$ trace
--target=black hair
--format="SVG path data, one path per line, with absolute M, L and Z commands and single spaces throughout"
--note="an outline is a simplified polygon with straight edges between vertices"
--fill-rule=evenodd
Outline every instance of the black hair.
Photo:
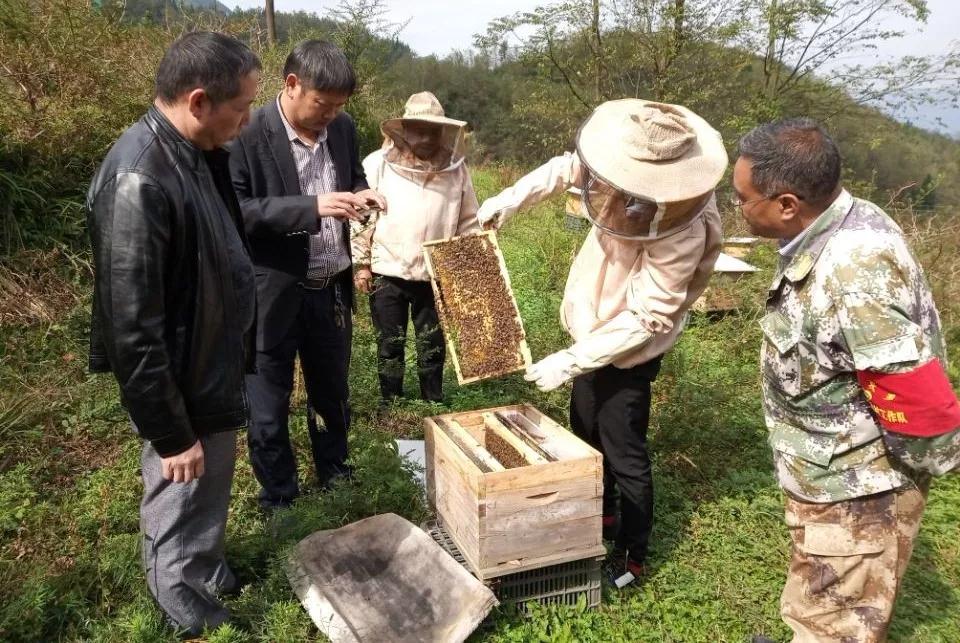
M 767 197 L 783 193 L 792 193 L 812 203 L 817 204 L 824 202 L 834 193 L 840 181 L 841 159 L 839 151 L 835 143 L 819 123 L 809 118 L 791 118 L 758 126 L 740 139 L 739 154 L 752 162 L 751 179 L 755 187 Z
M 320 40 L 306 40 L 297 44 L 286 59 L 283 71 L 284 78 L 294 73 L 306 88 L 321 91 L 329 91 L 351 95 L 356 90 L 356 78 L 354 70 L 343 51 L 332 43 Z
M 196 88 L 202 88 L 214 104 L 235 98 L 241 92 L 241 80 L 253 71 L 261 69 L 261 62 L 253 51 L 237 39 L 220 33 L 199 31 L 185 34 L 172 43 L 160 61 L 155 80 L 155 96 L 165 103 L 171 104 L 181 95 Z

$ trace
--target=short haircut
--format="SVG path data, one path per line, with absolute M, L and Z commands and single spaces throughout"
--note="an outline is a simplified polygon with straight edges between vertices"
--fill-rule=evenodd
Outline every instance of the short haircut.
M 742 137 L 739 143 L 739 154 L 752 162 L 751 180 L 755 187 L 767 197 L 783 193 L 792 193 L 812 203 L 822 203 L 832 195 L 839 184 L 841 171 L 841 157 L 835 142 L 817 122 L 809 118 L 793 118 L 760 125 Z
M 261 68 L 261 62 L 253 51 L 237 39 L 220 33 L 198 31 L 185 34 L 172 43 L 162 58 L 157 71 L 155 83 L 155 96 L 168 105 L 173 103 L 184 93 L 201 87 L 215 105 L 237 97 L 241 90 L 241 80 L 250 73 Z
M 341 93 L 352 95 L 356 87 L 356 78 L 354 70 L 343 51 L 332 43 L 320 40 L 306 40 L 297 44 L 288 56 L 283 69 L 284 79 L 290 74 L 295 74 L 303 85 L 308 89 Z

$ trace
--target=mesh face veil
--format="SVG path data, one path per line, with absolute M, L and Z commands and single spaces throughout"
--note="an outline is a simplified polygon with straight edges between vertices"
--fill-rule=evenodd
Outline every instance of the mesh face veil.
M 581 125 L 576 137 L 576 153 L 579 161 L 583 214 L 603 233 L 629 240 L 653 240 L 671 235 L 689 226 L 713 197 L 713 192 L 727 165 L 727 155 L 720 136 L 707 122 L 685 107 L 636 99 L 621 99 L 601 103 Z
M 604 180 L 583 164 L 584 184 L 581 195 L 584 213 L 591 222 L 605 232 L 618 237 L 639 240 L 656 238 L 666 232 L 662 228 L 663 218 L 666 212 L 665 205 L 645 196 L 631 193 L 622 190 Z
M 430 172 L 443 171 L 462 162 L 464 145 L 463 128 L 457 126 L 410 119 L 384 127 L 383 131 L 392 144 L 386 152 L 386 162 L 411 170 Z

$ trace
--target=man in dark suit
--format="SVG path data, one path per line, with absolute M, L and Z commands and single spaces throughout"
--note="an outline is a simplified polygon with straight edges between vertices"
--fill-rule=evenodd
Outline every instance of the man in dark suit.
M 288 506 L 299 493 L 296 463 L 288 432 L 289 399 L 292 392 L 295 356 L 299 353 L 308 399 L 308 427 L 318 482 L 323 488 L 350 471 L 346 463 L 350 411 L 347 379 L 352 335 L 352 267 L 348 221 L 361 219 L 363 210 L 387 205 L 379 194 L 369 189 L 360 163 L 355 123 L 342 109 L 355 88 L 355 73 L 341 50 L 329 43 L 314 40 L 298 43 L 284 66 L 284 85 L 277 98 L 258 110 L 231 150 L 231 172 L 242 210 L 256 273 L 258 314 L 257 373 L 246 377 L 252 417 L 247 439 L 254 472 L 261 485 L 260 504 L 265 511 Z

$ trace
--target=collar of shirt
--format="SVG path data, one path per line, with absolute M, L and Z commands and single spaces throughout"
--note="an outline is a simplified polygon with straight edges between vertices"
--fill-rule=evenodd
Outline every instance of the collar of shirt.
M 289 122 L 284 113 L 280 99 L 279 93 L 276 100 L 278 110 L 283 124 L 290 142 L 298 141 L 310 149 L 315 149 L 317 145 L 324 143 L 327 139 L 327 127 L 317 133 L 316 140 L 314 144 L 309 143 L 303 140 Z
M 813 267 L 827 243 L 853 206 L 854 200 L 849 192 L 842 190 L 840 194 L 828 208 L 806 229 L 780 250 L 782 268 L 778 270 L 770 289 L 772 293 L 778 290 L 784 278 L 795 283 L 805 278 Z
M 779 256 L 787 258 L 794 256 L 804 240 L 813 226 L 811 225 L 792 238 L 781 240 L 780 246 L 778 250 Z

